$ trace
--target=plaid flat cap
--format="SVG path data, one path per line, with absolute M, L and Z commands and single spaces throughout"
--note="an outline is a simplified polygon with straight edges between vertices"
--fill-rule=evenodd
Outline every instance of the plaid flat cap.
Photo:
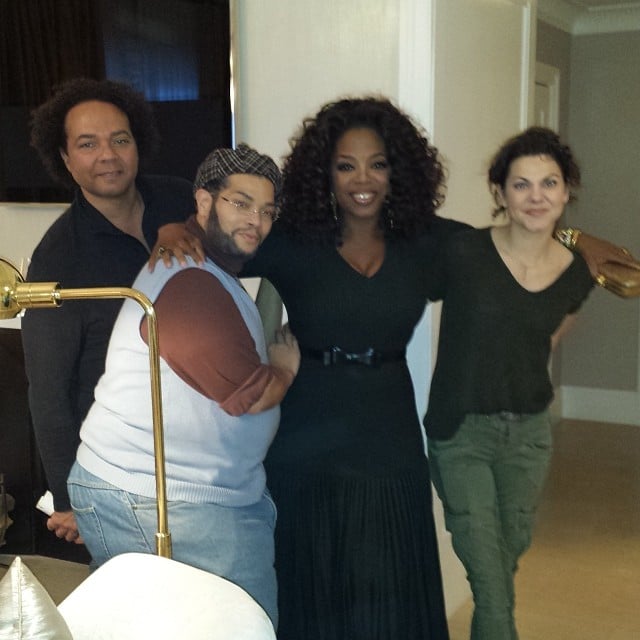
M 225 148 L 217 149 L 210 153 L 200 165 L 197 171 L 194 183 L 194 192 L 200 188 L 207 188 L 207 186 L 218 185 L 228 176 L 234 174 L 247 174 L 265 177 L 273 183 L 276 201 L 279 197 L 282 185 L 282 178 L 280 170 L 270 157 L 259 153 L 254 149 L 243 143 L 235 149 Z

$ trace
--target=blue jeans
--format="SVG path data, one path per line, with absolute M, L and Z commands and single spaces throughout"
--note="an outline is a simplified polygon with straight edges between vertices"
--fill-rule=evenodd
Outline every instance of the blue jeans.
M 446 525 L 452 536 L 453 548 L 466 570 L 475 604 L 471 630 L 471 640 L 514 640 L 518 638 L 514 617 L 514 580 L 518 559 L 530 547 L 536 509 L 547 472 L 552 450 L 550 422 L 547 412 L 533 415 L 517 415 L 505 413 L 492 415 L 468 415 L 454 437 L 449 440 L 430 440 L 428 444 L 432 480 L 444 506 Z
M 274 564 L 274 533 L 276 517 L 275 505 L 266 492 L 258 503 L 242 507 L 226 507 L 209 503 L 200 504 L 174 501 L 168 503 L 168 522 L 172 540 L 173 559 L 220 576 L 238 585 L 251 595 L 266 611 L 273 623 L 277 628 L 277 588 Z M 156 553 L 157 513 L 155 499 L 139 496 L 122 490 L 88 472 L 76 462 L 71 471 L 68 481 L 68 488 L 74 513 L 82 536 L 95 564 L 99 566 L 115 555 L 128 552 Z

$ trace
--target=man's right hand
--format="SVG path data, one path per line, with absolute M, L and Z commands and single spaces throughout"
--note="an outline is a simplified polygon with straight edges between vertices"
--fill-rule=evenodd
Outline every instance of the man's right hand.
M 80 535 L 78 529 L 74 514 L 72 510 L 63 512 L 54 512 L 47 521 L 47 528 L 54 533 L 57 537 L 76 544 L 83 544 L 83 540 Z
M 167 267 L 171 267 L 172 257 L 176 258 L 180 265 L 186 266 L 186 256 L 190 256 L 198 264 L 203 264 L 205 259 L 205 254 L 200 240 L 196 236 L 185 230 L 185 223 L 169 223 L 162 226 L 158 231 L 158 239 L 151 251 L 148 263 L 149 272 L 153 272 L 155 266 L 159 260 L 162 260 Z

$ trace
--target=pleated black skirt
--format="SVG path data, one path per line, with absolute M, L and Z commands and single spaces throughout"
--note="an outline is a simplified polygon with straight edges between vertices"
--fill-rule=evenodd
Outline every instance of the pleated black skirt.
M 276 567 L 278 576 L 280 620 L 278 634 L 280 640 L 448 640 L 437 542 L 432 512 L 431 489 L 426 461 L 424 469 L 414 470 L 400 477 L 343 477 L 327 474 L 279 473 L 277 469 L 269 469 L 269 485 L 279 511 L 276 532 Z

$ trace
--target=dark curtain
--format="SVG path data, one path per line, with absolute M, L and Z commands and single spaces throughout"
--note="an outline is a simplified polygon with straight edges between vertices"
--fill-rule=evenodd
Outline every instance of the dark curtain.
M 91 0 L 0 0 L 0 105 L 33 107 L 47 100 L 53 86 L 67 79 L 81 76 L 99 78 L 104 77 L 104 58 L 97 1 Z
M 200 99 L 219 99 L 230 100 L 230 52 L 231 48 L 230 37 L 230 23 L 229 4 L 228 0 L 211 2 L 207 9 L 209 17 L 209 25 L 215 25 L 214 30 L 202 23 L 195 37 L 198 48 L 202 53 L 202 59 L 210 61 L 208 67 L 200 65 Z M 229 124 L 230 122 L 230 104 L 229 107 Z
M 0 201 L 67 201 L 71 194 L 54 183 L 46 173 L 34 150 L 29 145 L 29 122 L 31 110 L 49 97 L 54 86 L 73 77 L 107 78 L 127 82 L 143 93 L 153 105 L 163 142 L 159 153 L 144 169 L 193 179 L 197 165 L 210 150 L 218 146 L 228 146 L 231 141 L 229 0 L 0 0 Z
M 229 15 L 228 2 L 183 0 L 117 0 L 101 0 L 106 73 L 108 77 L 127 81 L 144 94 L 151 101 L 203 100 L 225 98 L 229 93 Z

